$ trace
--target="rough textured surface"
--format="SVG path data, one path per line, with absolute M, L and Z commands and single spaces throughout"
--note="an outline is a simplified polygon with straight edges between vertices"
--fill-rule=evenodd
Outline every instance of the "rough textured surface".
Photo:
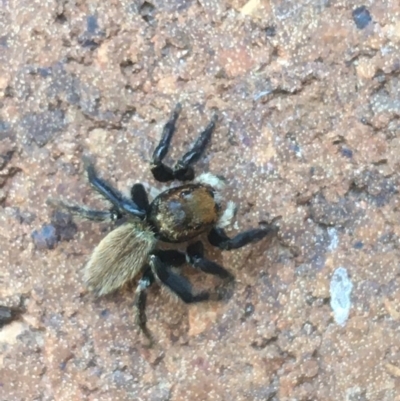
M 153 401 L 216 400 L 295 400 L 400 401 L 400 211 L 399 198 L 400 136 L 400 2 L 387 0 L 359 2 L 347 1 L 204 0 L 98 1 L 4 1 L 0 11 L 0 266 L 0 304 L 24 310 L 0 330 L 0 400 L 144 400 Z M 54 216 L 44 203 L 47 197 L 61 197 L 95 206 L 103 203 L 93 195 L 82 174 L 81 156 L 85 153 L 96 156 L 98 168 L 122 190 L 141 180 L 153 195 L 161 188 L 152 178 L 147 163 L 169 112 L 179 99 L 184 108 L 169 160 L 180 155 L 217 109 L 220 117 L 210 149 L 196 168 L 225 176 L 230 185 L 226 195 L 241 204 L 233 232 L 282 215 L 279 240 L 231 252 L 219 252 L 207 246 L 207 253 L 235 273 L 238 283 L 229 301 L 187 307 L 170 299 L 157 288 L 152 289 L 148 308 L 149 326 L 159 343 L 151 351 L 143 346 L 143 338 L 136 332 L 132 312 L 132 290 L 95 300 L 82 285 L 82 268 L 92 249 L 109 229 L 105 225 L 71 221 L 65 216 Z M 330 305 L 330 282 L 335 269 L 345 267 L 352 283 L 350 316 L 343 327 L 335 323 Z M 185 274 L 200 288 L 218 284 L 218 280 L 185 269 Z

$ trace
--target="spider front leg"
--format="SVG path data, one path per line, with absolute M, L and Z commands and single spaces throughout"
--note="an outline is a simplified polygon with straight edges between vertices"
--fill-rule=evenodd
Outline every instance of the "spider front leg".
M 94 166 L 88 158 L 84 158 L 83 160 L 90 184 L 106 199 L 113 204 L 115 210 L 122 214 L 126 214 L 141 218 L 142 220 L 146 215 L 146 211 L 142 209 L 136 204 L 131 200 L 122 195 L 118 190 L 114 188 L 107 182 L 103 179 L 98 176 Z
M 173 111 L 169 120 L 164 127 L 162 134 L 161 139 L 158 145 L 153 153 L 152 160 L 152 166 L 151 170 L 154 177 L 157 181 L 161 182 L 165 182 L 173 180 L 174 178 L 173 170 L 162 162 L 168 151 L 172 137 L 175 131 L 176 126 L 176 122 L 178 118 L 182 108 L 180 103 L 178 103 Z
M 155 179 L 161 182 L 166 182 L 176 179 L 182 181 L 186 181 L 193 180 L 194 176 L 194 171 L 192 165 L 200 158 L 209 142 L 212 133 L 215 127 L 217 116 L 215 115 L 211 121 L 198 138 L 190 150 L 178 161 L 173 169 L 167 166 L 162 162 L 168 151 L 172 137 L 175 131 L 176 126 L 176 122 L 181 111 L 181 105 L 178 103 L 171 115 L 169 120 L 164 127 L 160 142 L 153 153 L 151 170 Z
M 149 202 L 148 197 L 143 185 L 139 183 L 132 185 L 131 192 L 131 198 L 134 203 L 142 210 L 143 210 L 147 213 L 149 210 L 150 205 Z
M 217 120 L 217 115 L 214 115 L 211 121 L 200 135 L 192 147 L 176 164 L 174 168 L 174 177 L 181 181 L 186 181 L 194 179 L 194 170 L 191 165 L 198 161 L 203 153 L 209 142 L 212 134 L 215 128 L 215 124 Z
M 118 211 L 114 208 L 105 211 L 99 210 L 91 209 L 85 206 L 74 205 L 61 200 L 49 198 L 46 203 L 50 206 L 62 209 L 78 217 L 94 221 L 98 221 L 105 222 L 115 221 L 122 217 Z

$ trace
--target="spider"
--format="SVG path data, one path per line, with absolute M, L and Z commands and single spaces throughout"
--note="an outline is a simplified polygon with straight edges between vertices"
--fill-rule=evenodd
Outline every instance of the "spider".
M 99 296 L 111 293 L 141 274 L 135 294 L 136 320 L 141 331 L 152 343 L 152 336 L 146 325 L 147 320 L 145 310 L 148 289 L 155 281 L 164 286 L 186 303 L 194 303 L 214 299 L 209 291 L 194 293 L 188 280 L 175 272 L 173 268 L 187 263 L 205 273 L 218 276 L 223 279 L 234 280 L 234 276 L 222 266 L 205 258 L 201 241 L 189 242 L 202 234 L 207 233 L 210 244 L 224 250 L 233 250 L 258 241 L 269 235 L 276 233 L 278 229 L 272 224 L 259 228 L 249 229 L 230 239 L 224 230 L 236 213 L 235 203 L 228 201 L 224 209 L 220 192 L 225 185 L 222 179 L 208 173 L 203 174 L 196 178 L 192 165 L 200 158 L 211 138 L 217 119 L 216 114 L 194 143 L 191 149 L 171 168 L 164 164 L 163 160 L 167 154 L 181 109 L 181 105 L 177 104 L 163 130 L 161 139 L 152 156 L 151 169 L 154 178 L 161 183 L 176 180 L 184 182 L 161 193 L 150 203 L 143 185 L 139 182 L 133 185 L 130 192 L 130 197 L 125 196 L 98 175 L 93 164 L 87 157 L 83 159 L 89 183 L 112 205 L 109 210 L 94 210 L 83 206 L 73 205 L 60 200 L 48 200 L 50 205 L 63 208 L 72 214 L 91 220 L 100 221 L 123 221 L 104 237 L 94 250 L 84 270 L 84 280 L 89 289 Z M 158 241 L 170 243 L 190 242 L 185 252 L 171 249 L 167 250 L 157 248 Z

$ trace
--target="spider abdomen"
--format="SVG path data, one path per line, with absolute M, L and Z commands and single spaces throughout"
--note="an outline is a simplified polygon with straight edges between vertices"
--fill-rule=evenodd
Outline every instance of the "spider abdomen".
M 156 242 L 155 236 L 146 223 L 139 221 L 131 221 L 121 225 L 110 232 L 97 246 L 93 252 L 85 268 L 84 277 L 87 286 L 98 296 L 105 295 L 115 290 L 120 288 L 127 282 L 131 280 L 141 271 L 147 260 L 149 253 L 154 249 Z
M 160 239 L 167 242 L 183 242 L 197 236 L 210 229 L 218 222 L 220 208 L 214 198 L 214 192 L 211 187 L 200 184 L 188 184 L 170 189 L 162 193 L 155 198 L 151 204 L 148 219 L 149 223 L 153 226 Z

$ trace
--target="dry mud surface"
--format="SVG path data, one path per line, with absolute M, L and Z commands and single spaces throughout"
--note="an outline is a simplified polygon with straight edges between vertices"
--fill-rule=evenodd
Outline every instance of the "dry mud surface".
M 400 401 L 400 374 L 399 173 L 400 161 L 400 3 L 396 1 L 298 1 L 252 0 L 50 1 L 2 0 L 0 14 L 0 304 L 14 308 L 11 315 L 3 308 L 4 325 L 0 331 L 0 401 L 42 400 L 121 400 L 172 401 L 196 400 L 331 401 Z M 153 349 L 147 349 L 133 322 L 133 288 L 96 300 L 82 285 L 82 269 L 92 250 L 111 227 L 88 222 L 72 222 L 66 215 L 53 215 L 45 203 L 47 197 L 60 197 L 98 207 L 105 204 L 91 192 L 83 174 L 82 154 L 92 154 L 102 175 L 124 190 L 140 180 L 153 196 L 164 187 L 153 180 L 148 162 L 170 111 L 178 100 L 184 106 L 168 161 L 178 158 L 216 110 L 220 118 L 210 147 L 196 167 L 197 172 L 207 171 L 224 176 L 229 183 L 225 196 L 241 206 L 229 235 L 280 215 L 280 233 L 277 239 L 227 253 L 206 246 L 207 255 L 227 267 L 238 279 L 232 297 L 223 302 L 188 306 L 175 301 L 156 286 L 149 291 L 148 324 L 158 342 Z M 219 282 L 187 267 L 183 270 L 197 288 L 210 288 Z

